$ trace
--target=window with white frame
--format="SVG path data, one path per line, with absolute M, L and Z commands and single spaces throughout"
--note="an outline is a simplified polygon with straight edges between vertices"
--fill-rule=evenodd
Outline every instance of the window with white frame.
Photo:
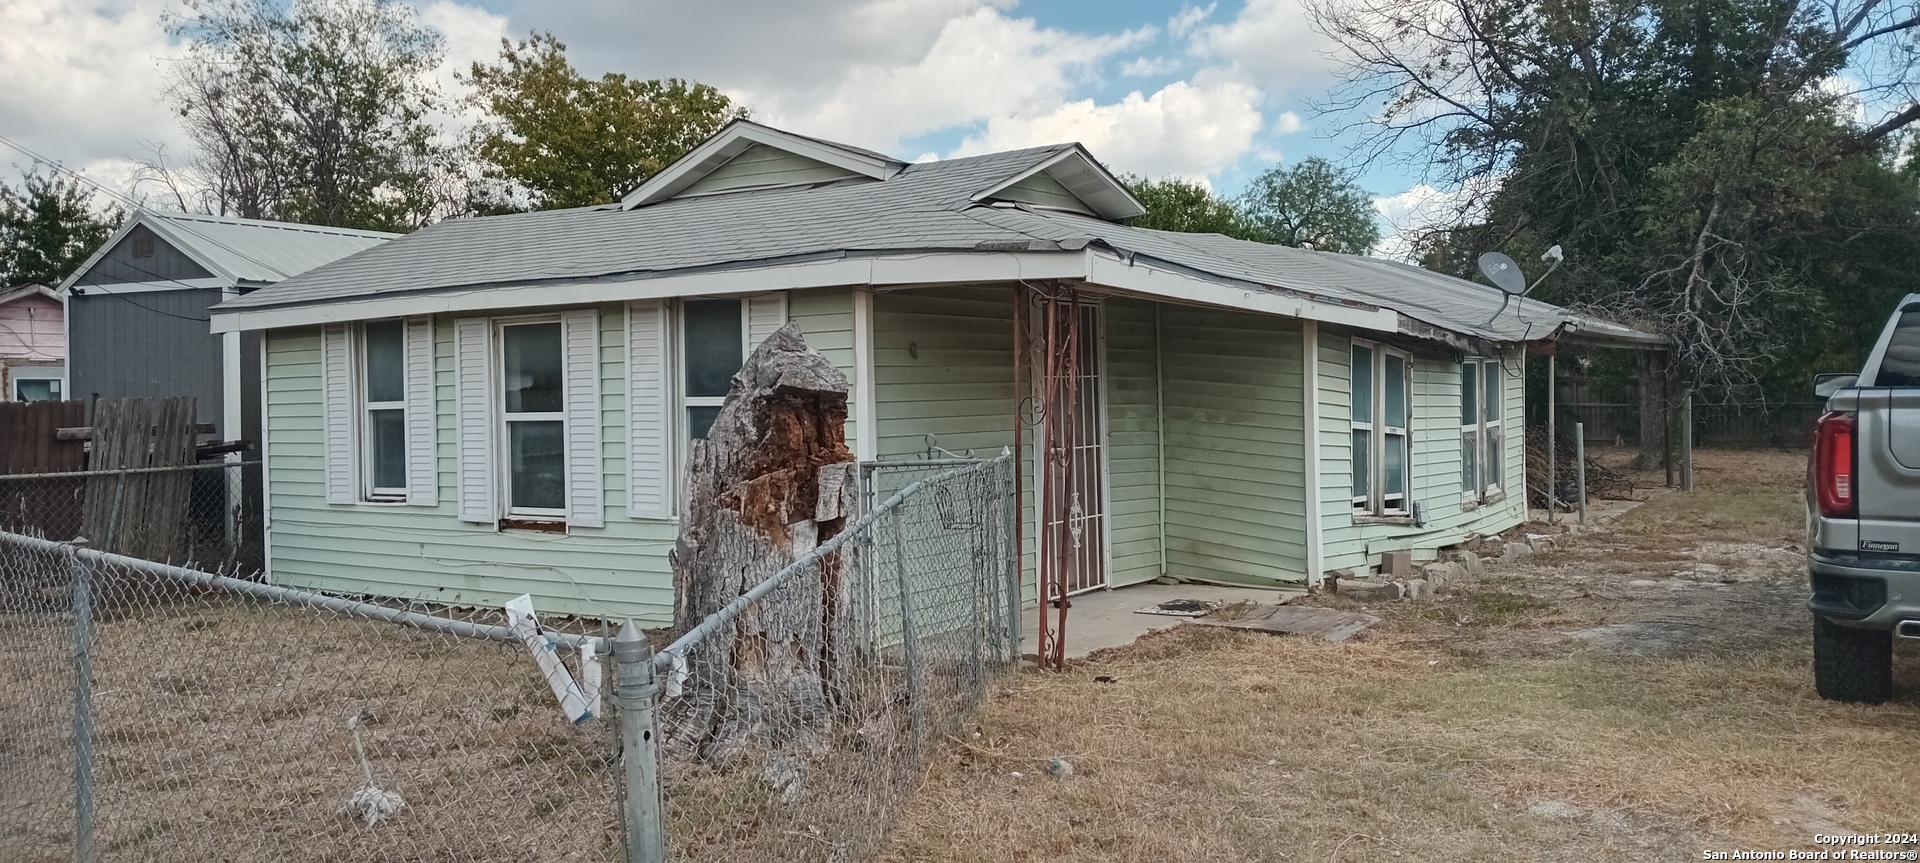
M 1502 417 L 1505 371 L 1499 359 L 1471 359 L 1461 363 L 1461 485 L 1463 496 L 1470 500 L 1482 500 L 1501 491 L 1504 463 L 1504 441 Z
M 1351 360 L 1352 402 L 1350 415 L 1352 480 L 1352 508 L 1356 515 L 1403 516 L 1411 513 L 1410 444 L 1411 379 L 1409 355 L 1396 349 L 1356 340 L 1352 343 Z
M 507 516 L 540 519 L 564 519 L 567 509 L 566 414 L 562 323 L 557 320 L 503 322 L 499 325 L 502 453 L 504 460 L 503 483 Z
M 364 499 L 374 501 L 404 501 L 407 493 L 406 412 L 406 366 L 405 323 L 398 319 L 367 322 L 360 327 L 360 395 L 362 420 L 360 427 L 361 485 Z
M 730 388 L 732 376 L 740 370 L 745 358 L 746 330 L 744 303 L 739 299 L 704 299 L 682 301 L 680 310 L 681 392 L 685 439 L 704 439 L 710 429 Z
M 433 395 L 433 324 L 427 317 L 330 324 L 323 328 L 321 343 L 322 429 L 327 502 L 338 505 L 370 503 L 436 506 L 437 488 Z

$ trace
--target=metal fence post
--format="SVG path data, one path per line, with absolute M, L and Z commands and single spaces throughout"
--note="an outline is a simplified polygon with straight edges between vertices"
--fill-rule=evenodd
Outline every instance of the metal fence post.
M 632 620 L 627 620 L 615 639 L 613 649 L 616 666 L 616 700 L 620 709 L 619 722 L 624 781 L 622 818 L 626 841 L 627 863 L 665 863 L 665 838 L 656 710 L 658 687 L 653 668 L 651 647 Z
M 1016 482 L 1017 474 L 1021 467 L 1018 461 L 1010 460 L 1005 476 L 1001 479 L 1005 524 L 1002 534 L 1005 556 L 1007 587 L 1007 662 L 1017 665 L 1021 658 L 1022 636 L 1020 629 L 1022 584 L 1021 563 L 1023 551 L 1020 547 L 1017 525 L 1021 509 Z
M 89 566 L 79 558 L 78 549 L 86 540 L 77 538 L 69 548 L 69 571 L 72 582 L 72 611 L 74 618 L 74 651 L 73 660 L 75 679 L 73 733 L 74 737 L 74 789 L 75 799 L 74 860 L 78 863 L 92 863 L 96 859 L 93 840 L 95 816 L 91 698 L 92 601 Z
M 1587 522 L 1586 460 L 1584 454 L 1584 422 L 1576 423 L 1576 456 L 1578 481 L 1577 490 L 1579 502 L 1579 523 L 1584 526 Z
M 921 689 L 919 648 L 904 553 L 904 520 L 909 504 L 903 500 L 891 514 L 894 524 L 894 561 L 901 612 L 901 627 L 911 723 L 914 734 L 916 761 L 918 757 L 920 741 L 924 739 L 924 706 Z

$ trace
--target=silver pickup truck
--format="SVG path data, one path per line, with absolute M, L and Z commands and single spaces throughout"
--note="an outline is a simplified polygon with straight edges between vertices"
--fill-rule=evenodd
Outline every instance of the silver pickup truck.
M 1902 300 L 1858 376 L 1830 376 L 1816 385 L 1816 396 L 1827 396 L 1827 412 L 1820 418 L 1810 459 L 1808 489 L 1809 553 L 1816 689 L 1824 699 L 1877 703 L 1891 696 L 1893 638 L 1920 638 L 1920 293 Z

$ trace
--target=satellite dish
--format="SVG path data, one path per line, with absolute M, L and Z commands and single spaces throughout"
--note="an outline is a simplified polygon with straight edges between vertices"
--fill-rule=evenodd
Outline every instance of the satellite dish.
M 1478 260 L 1479 269 L 1493 284 L 1508 294 L 1516 296 L 1524 295 L 1527 290 L 1526 279 L 1518 264 L 1508 255 L 1497 252 L 1482 253 Z

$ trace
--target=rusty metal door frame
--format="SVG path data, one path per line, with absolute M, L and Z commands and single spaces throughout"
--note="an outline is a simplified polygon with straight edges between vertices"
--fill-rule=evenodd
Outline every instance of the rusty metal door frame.
M 1036 534 L 1037 658 L 1043 668 L 1063 665 L 1067 612 L 1072 594 L 1108 587 L 1111 568 L 1105 369 L 1104 307 L 1100 300 L 1066 283 L 1024 284 L 1016 294 L 1017 353 L 1024 354 L 1033 373 L 1020 410 L 1021 430 L 1034 429 L 1034 515 L 1031 524 Z M 1062 416 L 1078 416 L 1076 423 L 1049 421 Z M 1016 387 L 1024 384 L 1016 367 Z M 1095 530 L 1084 529 L 1090 520 Z

